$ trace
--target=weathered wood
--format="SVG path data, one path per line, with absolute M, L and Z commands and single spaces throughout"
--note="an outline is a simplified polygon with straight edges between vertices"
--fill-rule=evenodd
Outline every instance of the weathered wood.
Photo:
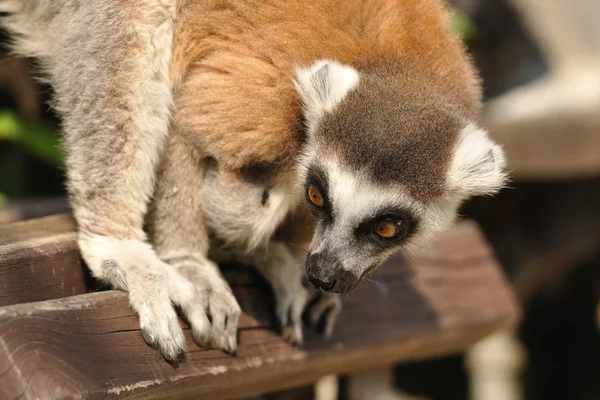
M 344 307 L 330 341 L 311 331 L 306 332 L 307 343 L 301 348 L 289 347 L 275 330 L 272 315 L 272 297 L 264 282 L 256 282 L 247 269 L 237 272 L 228 268 L 226 274 L 244 311 L 240 324 L 240 346 L 237 356 L 233 357 L 216 350 L 201 349 L 194 344 L 186 327 L 188 350 L 185 361 L 175 367 L 166 363 L 159 354 L 144 343 L 138 325 L 138 320 L 129 307 L 125 292 L 109 291 L 0 308 L 0 398 L 167 398 L 175 395 L 179 398 L 235 398 L 307 384 L 326 374 L 339 374 L 388 365 L 396 362 L 436 356 L 460 351 L 491 331 L 507 327 L 514 323 L 518 314 L 514 299 L 486 242 L 474 223 L 464 222 L 427 249 L 416 251 L 406 259 L 398 256 L 374 273 L 371 281 L 365 281 L 355 293 L 343 297 Z M 43 257 L 61 257 L 66 270 L 70 267 L 80 268 L 72 234 L 63 232 L 74 227 L 57 217 L 45 233 L 30 234 L 24 224 L 10 233 L 19 246 L 4 238 L 0 242 L 0 251 L 11 253 L 12 258 L 0 253 L 0 276 L 10 276 L 4 267 L 6 259 L 13 260 L 11 270 L 29 276 L 31 269 L 44 276 L 59 265 Z M 25 268 L 18 268 L 25 260 L 15 261 L 16 249 L 42 255 Z M 59 251 L 49 252 L 45 236 L 55 239 L 49 240 Z M 71 244 L 58 245 L 58 236 Z M 44 295 L 48 297 L 57 293 L 53 288 Z M 70 282 L 66 273 L 60 279 Z
M 71 216 L 64 214 L 9 224 L 0 225 L 0 306 L 62 298 L 99 290 L 102 286 L 91 277 L 81 258 L 76 242 L 75 223 Z M 256 284 L 256 276 L 248 270 L 231 272 L 230 266 L 224 266 L 224 273 L 228 279 L 240 284 Z
M 76 242 L 75 224 L 71 218 L 65 215 L 58 215 L 49 217 L 4 225 L 0 225 L 0 306 L 36 301 L 40 301 L 85 293 L 88 289 L 91 281 L 87 271 L 81 262 Z
M 591 113 L 571 113 L 567 112 L 551 114 L 541 118 L 510 122 L 499 120 L 484 122 L 493 138 L 503 145 L 507 155 L 508 165 L 511 170 L 511 178 L 518 181 L 542 180 L 546 181 L 600 176 L 600 115 L 595 111 Z
M 528 0 L 510 0 L 525 26 L 535 40 L 549 67 L 549 73 L 542 78 L 515 88 L 487 102 L 483 122 L 495 138 L 505 147 L 509 166 L 513 171 L 511 175 L 515 180 L 553 180 L 600 176 L 600 56 L 600 26 L 597 22 L 597 16 L 600 12 L 600 2 L 584 0 L 556 0 L 550 1 Z
M 67 198 L 64 195 L 59 197 L 49 197 L 29 198 L 24 200 L 14 201 L 10 201 L 0 207 L 0 224 L 4 224 L 37 218 L 45 217 L 57 214 L 68 213 L 70 208 Z

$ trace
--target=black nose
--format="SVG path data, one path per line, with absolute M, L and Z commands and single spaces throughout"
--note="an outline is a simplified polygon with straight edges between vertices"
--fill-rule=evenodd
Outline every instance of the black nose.
M 330 279 L 325 281 L 318 278 L 311 273 L 308 274 L 309 281 L 314 287 L 327 291 L 332 289 L 335 285 L 336 281 L 335 279 Z

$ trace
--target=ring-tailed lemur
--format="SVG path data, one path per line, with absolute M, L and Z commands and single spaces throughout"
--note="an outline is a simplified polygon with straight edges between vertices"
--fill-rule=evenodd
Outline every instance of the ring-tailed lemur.
M 505 182 L 503 151 L 475 123 L 480 105 L 479 81 L 460 41 L 451 31 L 441 0 L 95 0 L 0 0 L 2 24 L 16 35 L 15 50 L 38 58 L 55 90 L 55 106 L 63 116 L 68 158 L 69 189 L 79 229 L 79 246 L 93 275 L 129 292 L 131 305 L 139 314 L 145 340 L 157 346 L 168 360 L 175 359 L 186 346 L 172 303 L 180 306 L 190 323 L 195 340 L 203 346 L 211 337 L 222 350 L 234 351 L 240 308 L 216 265 L 217 253 L 230 253 L 256 265 L 273 286 L 277 303 L 277 314 L 289 342 L 302 341 L 300 316 L 308 298 L 301 281 L 305 272 L 313 286 L 330 293 L 348 292 L 387 257 L 410 242 L 420 242 L 451 224 L 462 201 L 471 196 L 496 192 Z M 332 296 L 316 307 L 316 317 L 327 307 L 339 305 Z M 308 247 L 307 256 L 299 256 L 295 245 Z M 143 228 L 145 217 L 151 238 L 149 243 Z M 157 183 L 148 216 L 145 210 Z

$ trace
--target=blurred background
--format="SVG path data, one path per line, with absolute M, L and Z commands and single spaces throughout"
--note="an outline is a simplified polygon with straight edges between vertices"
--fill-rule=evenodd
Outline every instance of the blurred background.
M 484 230 L 515 289 L 523 310 L 522 322 L 516 331 L 499 333 L 483 341 L 465 355 L 399 366 L 395 370 L 395 382 L 406 398 L 450 400 L 457 399 L 600 400 L 600 343 L 598 301 L 600 297 L 600 0 L 452 0 L 455 16 L 453 26 L 463 37 L 482 76 L 486 102 L 482 123 L 506 149 L 513 181 L 510 187 L 494 198 L 477 198 L 464 207 L 463 216 L 477 220 Z M 60 146 L 59 121 L 49 104 L 51 89 L 34 78 L 35 65 L 32 61 L 14 57 L 0 49 L 0 223 L 69 211 L 64 186 L 64 154 Z M 0 42 L 5 50 L 6 38 L 0 35 Z

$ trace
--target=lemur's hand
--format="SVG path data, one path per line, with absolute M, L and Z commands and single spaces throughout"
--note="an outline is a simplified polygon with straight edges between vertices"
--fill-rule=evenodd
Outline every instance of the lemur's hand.
M 283 279 L 280 281 L 273 281 L 272 283 L 275 296 L 276 306 L 276 315 L 280 324 L 284 338 L 289 343 L 295 345 L 299 345 L 303 343 L 302 322 L 302 314 L 305 308 L 308 298 L 308 292 L 303 286 L 300 279 L 291 279 L 289 280 Z
M 307 312 L 311 325 L 316 328 L 321 328 L 327 340 L 331 337 L 337 319 L 342 308 L 342 303 L 339 294 L 332 293 L 316 292 L 314 297 L 309 306 Z
M 140 325 L 144 339 L 151 346 L 159 349 L 167 361 L 175 361 L 186 350 L 185 339 L 173 304 L 182 306 L 191 302 L 194 296 L 194 289 L 189 281 L 171 267 L 160 260 L 148 244 L 138 241 L 127 241 L 101 236 L 95 236 L 87 238 L 81 238 L 79 243 L 83 256 L 94 276 L 108 283 L 114 288 L 128 291 L 130 304 L 140 318 Z
M 167 361 L 175 361 L 186 350 L 185 339 L 173 305 L 180 306 L 191 326 L 194 339 L 200 346 L 206 346 L 212 337 L 220 349 L 232 353 L 238 348 L 236 338 L 238 322 L 241 310 L 227 283 L 221 275 L 217 265 L 207 260 L 204 265 L 183 265 L 175 267 L 161 261 L 149 245 L 138 241 L 123 241 L 106 237 L 97 236 L 81 240 L 79 244 L 85 260 L 96 277 L 110 284 L 115 288 L 128 291 L 131 306 L 138 313 L 143 336 L 148 344 L 159 349 Z M 207 316 L 211 316 L 212 324 Z
M 197 344 L 204 347 L 208 345 L 212 337 L 218 348 L 233 354 L 237 348 L 237 330 L 239 317 L 241 313 L 241 309 L 228 284 L 222 276 L 217 265 L 205 258 L 202 262 L 178 265 L 176 269 L 193 285 L 193 296 L 180 304 L 191 325 L 193 337 Z
M 238 348 L 236 338 L 238 322 L 241 310 L 227 283 L 221 275 L 216 264 L 205 259 L 205 265 L 183 265 L 175 267 L 167 264 L 160 260 L 148 244 L 137 241 L 123 241 L 106 237 L 97 236 L 80 240 L 80 246 L 85 260 L 96 277 L 110 284 L 115 288 L 128 291 L 131 306 L 138 313 L 143 336 L 148 344 L 159 349 L 167 361 L 175 361 L 186 350 L 185 339 L 173 305 L 180 306 L 191 326 L 194 339 L 200 346 L 207 346 L 212 337 L 220 349 L 232 353 Z

